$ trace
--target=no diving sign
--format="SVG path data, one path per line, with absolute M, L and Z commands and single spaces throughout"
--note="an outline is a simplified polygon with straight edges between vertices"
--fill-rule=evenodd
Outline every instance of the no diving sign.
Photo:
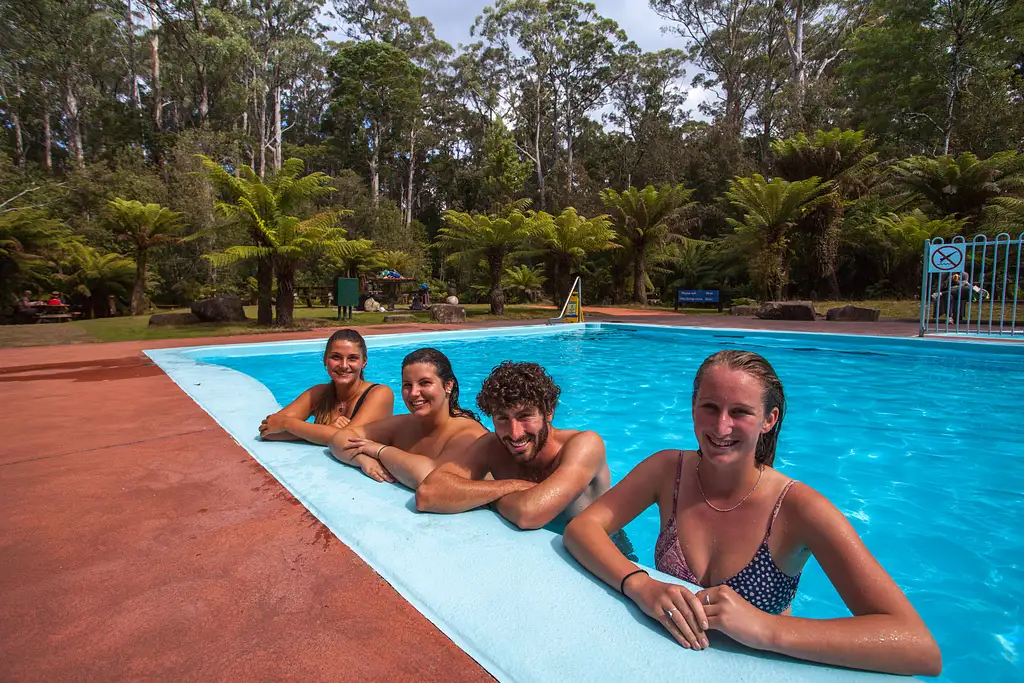
M 949 244 L 931 245 L 928 261 L 928 272 L 933 273 L 959 272 L 963 270 L 965 259 L 966 243 L 953 243 Z

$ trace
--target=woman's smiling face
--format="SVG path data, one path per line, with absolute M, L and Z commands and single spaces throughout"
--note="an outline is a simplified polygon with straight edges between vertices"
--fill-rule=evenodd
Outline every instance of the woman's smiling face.
M 779 411 L 775 409 L 767 416 L 764 411 L 764 388 L 757 378 L 741 370 L 735 370 L 722 365 L 717 365 L 708 369 L 701 381 L 692 409 L 695 434 L 702 453 L 705 457 L 715 460 L 753 459 L 759 437 L 772 429 L 778 419 Z
M 349 385 L 359 381 L 366 364 L 366 360 L 358 344 L 350 341 L 334 341 L 325 354 L 324 363 L 331 380 L 339 384 Z
M 437 374 L 436 368 L 431 363 L 413 363 L 404 367 L 402 371 L 402 398 L 411 414 L 420 417 L 425 417 L 433 414 L 439 410 L 448 411 L 448 395 L 452 387 L 452 381 L 445 384 Z

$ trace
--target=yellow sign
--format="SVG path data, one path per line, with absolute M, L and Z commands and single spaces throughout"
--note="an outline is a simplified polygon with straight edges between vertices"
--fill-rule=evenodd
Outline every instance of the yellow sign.
M 574 323 L 583 322 L 584 318 L 580 303 L 578 291 L 574 289 L 569 298 L 566 308 L 565 314 L 563 318 L 563 322 L 568 323 Z

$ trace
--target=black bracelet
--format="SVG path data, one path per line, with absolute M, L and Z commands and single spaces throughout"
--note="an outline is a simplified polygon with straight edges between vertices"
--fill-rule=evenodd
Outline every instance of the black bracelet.
M 649 576 L 648 572 L 642 569 L 638 569 L 625 575 L 622 579 L 620 583 L 620 593 L 624 595 L 624 587 L 626 580 L 632 576 L 637 574 L 642 573 Z

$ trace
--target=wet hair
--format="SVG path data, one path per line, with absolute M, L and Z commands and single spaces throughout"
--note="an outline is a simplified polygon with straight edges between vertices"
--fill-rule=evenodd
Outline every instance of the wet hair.
M 701 383 L 706 373 L 713 367 L 720 366 L 744 372 L 758 380 L 762 386 L 762 396 L 764 413 L 766 418 L 774 408 L 778 408 L 779 412 L 778 420 L 770 431 L 759 436 L 755 451 L 755 460 L 758 465 L 773 466 L 778 438 L 786 411 L 786 400 L 782 384 L 773 368 L 765 358 L 754 352 L 735 350 L 722 350 L 708 357 L 700 366 L 694 380 L 692 402 L 696 402 Z
M 313 409 L 315 424 L 331 424 L 334 420 L 334 413 L 338 404 L 336 388 L 332 380 Z M 335 331 L 328 340 L 323 355 L 323 361 L 325 365 L 331 348 L 334 343 L 341 341 L 357 344 L 364 359 L 368 359 L 367 347 L 364 339 L 358 332 L 352 329 L 346 328 Z M 362 382 L 365 376 L 362 369 L 359 378 Z
M 539 363 L 504 361 L 493 369 L 483 384 L 481 391 L 477 396 L 477 405 L 489 417 L 516 406 L 535 406 L 545 418 L 554 412 L 561 391 Z
M 432 348 L 422 348 L 408 354 L 403 360 L 402 365 L 403 370 L 410 365 L 421 363 L 432 365 L 443 384 L 452 383 L 452 388 L 448 396 L 450 417 L 467 417 L 479 422 L 478 416 L 470 410 L 462 409 L 459 405 L 459 386 L 458 381 L 454 374 L 450 361 L 442 352 Z

